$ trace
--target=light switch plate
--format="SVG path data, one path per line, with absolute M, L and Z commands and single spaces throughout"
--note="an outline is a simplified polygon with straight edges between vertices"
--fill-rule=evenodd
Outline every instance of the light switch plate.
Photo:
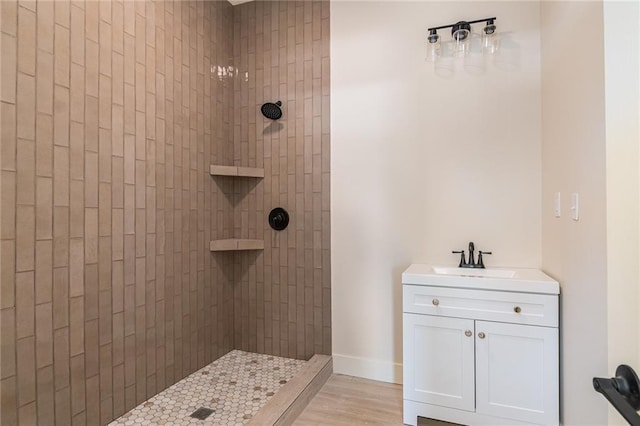
M 577 193 L 572 193 L 571 196 L 571 214 L 572 218 L 575 222 L 579 220 L 579 194 Z
M 557 191 L 554 195 L 554 217 L 558 218 L 561 217 L 561 193 Z

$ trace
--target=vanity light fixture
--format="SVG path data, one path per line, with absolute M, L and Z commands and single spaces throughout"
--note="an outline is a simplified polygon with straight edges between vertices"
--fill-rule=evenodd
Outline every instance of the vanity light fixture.
M 496 30 L 495 21 L 497 17 L 490 17 L 481 19 L 469 21 L 461 21 L 451 24 L 428 28 L 429 33 L 428 37 L 427 52 L 427 60 L 433 60 L 440 55 L 440 37 L 436 31 L 443 29 L 451 28 L 451 33 L 454 44 L 454 52 L 459 55 L 467 55 L 469 48 L 468 38 L 471 33 L 471 25 L 474 24 L 484 22 L 485 26 L 483 30 L 483 49 L 489 53 L 495 53 L 495 47 L 494 38 Z

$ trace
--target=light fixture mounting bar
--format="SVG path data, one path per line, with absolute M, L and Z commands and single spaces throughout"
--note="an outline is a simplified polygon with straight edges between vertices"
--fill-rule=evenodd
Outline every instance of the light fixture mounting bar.
M 427 31 L 438 30 L 447 28 L 451 28 L 454 26 L 459 24 L 460 22 L 464 22 L 468 24 L 473 24 L 483 22 L 494 21 L 498 19 L 495 17 L 488 17 L 490 18 L 486 18 L 469 21 L 462 21 L 446 25 L 428 28 Z

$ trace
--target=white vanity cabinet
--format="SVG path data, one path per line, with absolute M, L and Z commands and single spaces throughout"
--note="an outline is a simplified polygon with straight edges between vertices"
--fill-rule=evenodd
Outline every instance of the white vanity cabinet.
M 416 271 L 423 271 L 426 265 L 412 265 L 403 275 L 403 386 L 404 424 L 416 425 L 418 416 L 468 425 L 557 425 L 559 421 L 559 387 L 558 284 L 538 270 L 528 275 L 519 270 L 521 276 L 531 278 L 523 284 L 516 273 L 508 280 L 514 284 L 511 291 L 504 278 L 443 276 L 416 276 Z M 531 277 L 545 282 L 538 286 Z

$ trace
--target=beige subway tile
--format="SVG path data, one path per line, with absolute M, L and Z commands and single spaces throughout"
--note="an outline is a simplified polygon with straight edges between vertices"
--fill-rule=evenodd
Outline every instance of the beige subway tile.
M 38 4 L 37 17 L 37 40 L 38 50 L 42 50 L 52 54 L 54 50 L 54 1 L 43 1 Z
M 98 262 L 98 208 L 85 208 L 85 264 L 92 264 Z
M 22 406 L 35 401 L 36 391 L 36 379 L 35 356 L 35 336 L 30 336 L 17 341 L 16 345 L 17 355 L 17 399 L 18 406 Z
M 35 296 L 36 304 L 51 302 L 52 300 L 53 268 L 53 244 L 52 240 L 36 241 L 36 258 L 35 281 Z
M 6 422 L 8 424 L 17 424 L 17 397 L 16 376 L 12 376 L 4 379 L 0 382 L 0 413 L 3 424 Z M 4 3 L 6 2 L 0 2 L 0 5 Z
M 16 133 L 18 138 L 33 140 L 35 139 L 35 101 L 36 97 L 35 84 L 35 77 L 22 73 L 17 73 L 17 124 Z
M 69 206 L 69 148 L 62 146 L 54 146 L 54 176 L 53 180 L 54 190 L 54 206 Z
M 146 38 L 145 31 L 145 20 L 144 16 L 136 14 L 135 19 L 135 24 L 136 62 L 144 65 L 145 55 Z
M 80 123 L 84 123 L 85 104 L 84 106 L 85 96 L 85 70 L 84 66 L 73 63 L 71 65 L 70 95 L 69 116 L 70 120 Z
M 68 266 L 69 236 L 69 208 L 61 206 L 54 206 L 54 228 L 53 251 L 53 261 L 54 267 Z
M 98 99 L 92 96 L 85 96 L 85 150 L 91 152 L 98 152 L 99 138 L 99 130 L 98 126 L 99 122 L 99 103 Z
M 135 22 L 136 24 L 135 0 L 124 0 L 124 31 L 131 36 L 135 36 Z
M 99 350 L 98 327 L 98 319 L 85 322 L 85 376 L 91 377 L 99 373 Z M 87 389 L 89 389 L 89 379 L 87 382 Z
M 54 379 L 55 389 L 58 390 L 68 388 L 70 383 L 69 362 L 69 330 L 67 326 L 54 331 Z
M 17 144 L 17 161 L 20 166 L 17 170 L 16 177 L 16 204 L 35 205 L 35 142 L 31 140 L 18 139 Z
M 16 220 L 15 187 L 16 173 L 11 171 L 1 171 L 2 179 L 0 182 L 0 201 L 2 204 L 2 215 L 0 215 L 0 239 L 14 239 L 16 235 Z
M 84 237 L 84 181 L 71 180 L 70 185 L 70 231 L 70 238 L 80 238 Z
M 86 384 L 86 414 L 88 419 L 95 425 L 99 425 L 100 406 L 99 379 L 100 379 L 98 375 L 87 377 Z M 87 368 L 88 360 L 85 358 L 85 371 Z
M 99 37 L 100 35 L 99 50 L 100 62 L 99 66 L 101 75 L 111 76 L 112 69 L 111 71 L 112 37 L 111 25 L 103 20 L 101 20 L 99 26 Z M 106 3 L 105 1 L 100 3 Z
M 112 260 L 122 260 L 124 257 L 124 209 L 112 209 L 112 228 L 111 232 L 112 238 Z
M 71 62 L 77 64 L 84 65 L 85 61 L 85 12 L 79 7 L 73 5 L 71 6 L 70 19 L 71 27 L 70 35 L 71 37 L 70 44 Z
M 111 133 L 112 139 L 112 155 L 120 157 L 123 157 L 124 153 L 124 107 L 121 105 L 112 104 L 112 129 Z
M 111 116 L 112 102 L 111 89 L 112 87 L 111 78 L 104 74 L 100 74 L 99 81 L 99 127 L 103 129 L 111 129 Z
M 54 111 L 54 61 L 53 54 L 38 49 L 37 56 L 37 69 L 36 88 L 37 98 L 36 105 L 38 113 L 44 113 L 52 115 Z
M 16 208 L 16 271 L 34 271 L 35 244 L 35 210 L 34 206 L 18 205 Z
M 124 87 L 125 92 L 124 97 L 124 133 L 127 135 L 134 135 L 136 132 L 136 122 L 135 99 L 135 91 L 133 85 L 125 84 Z
M 16 145 L 17 141 L 16 136 L 16 109 L 15 105 L 4 102 L 0 104 L 0 135 L 2 139 L 2 143 L 0 147 L 0 170 L 16 171 Z
M 18 13 L 18 38 L 19 42 L 18 55 L 18 71 L 34 76 L 36 69 L 36 14 L 32 11 L 22 7 L 20 7 Z
M 85 267 L 85 321 L 93 320 L 98 318 L 98 269 L 97 264 L 87 264 Z M 85 326 L 85 336 L 86 334 L 86 324 Z
M 17 0 L 8 0 L 0 2 L 0 19 L 1 17 L 0 26 L 2 32 L 10 35 L 17 36 L 17 25 L 18 5 Z
M 16 80 L 17 76 L 16 72 L 17 68 L 17 41 L 16 37 L 3 33 L 2 32 L 0 49 L 2 56 L 2 64 L 0 64 L 1 74 L 2 79 L 0 83 L 1 95 L 1 100 L 5 102 L 16 103 Z M 6 2 L 0 2 L 2 5 Z
M 124 20 L 124 6 L 122 2 L 112 2 L 112 40 L 113 38 L 112 46 L 113 50 L 121 54 L 123 53 Z
M 111 203 L 111 185 L 108 183 L 100 183 L 99 186 L 98 223 L 98 230 L 99 236 L 111 236 Z
M 70 238 L 69 259 L 69 291 L 70 297 L 82 296 L 84 293 L 84 242 L 82 238 Z
M 98 154 L 86 152 L 85 157 L 85 207 L 98 207 Z
M 53 239 L 53 180 L 48 177 L 36 177 L 36 193 L 37 197 L 36 210 L 36 239 L 39 240 Z
M 84 354 L 80 354 L 73 356 L 70 361 L 71 397 L 71 412 L 74 417 L 85 410 L 85 363 Z
M 37 113 L 37 119 L 36 142 L 36 174 L 39 176 L 53 177 L 53 119 L 51 115 Z
M 0 378 L 3 379 L 12 376 L 16 374 L 16 354 L 15 313 L 16 309 L 12 307 L 0 310 L 0 329 L 2 333 L 2 345 L 0 345 Z
M 135 233 L 135 189 L 134 185 L 126 184 L 124 191 L 124 217 L 123 224 L 124 234 L 131 235 Z
M 136 63 L 135 68 L 135 86 L 134 84 L 136 103 L 136 111 L 143 112 L 145 111 L 146 97 L 145 71 L 144 64 Z
M 57 0 L 53 3 L 55 3 L 55 22 L 60 25 L 68 29 L 70 26 L 70 4 L 69 0 Z
M 38 424 L 46 424 L 54 418 L 54 384 L 53 365 L 51 364 L 37 370 L 36 376 L 37 384 L 37 406 Z
M 99 94 L 99 47 L 98 43 L 90 40 L 86 40 L 85 49 L 85 56 L 86 60 L 85 67 L 86 76 L 85 81 L 85 86 L 86 94 L 97 98 Z
M 69 87 L 70 54 L 70 42 L 69 29 L 62 26 L 56 23 L 54 31 L 54 38 L 55 42 L 54 51 L 54 80 L 55 84 L 65 87 Z
M 68 386 L 62 389 L 56 390 L 55 395 L 55 425 L 70 426 L 71 422 L 70 409 L 70 387 Z
M 124 34 L 124 51 L 123 55 L 124 77 L 124 81 L 125 83 L 133 86 L 135 83 L 135 73 L 136 69 L 135 54 L 135 38 L 128 34 Z
M 35 310 L 36 355 L 36 367 L 39 368 L 45 367 L 53 364 L 53 352 L 52 303 L 51 302 L 38 305 L 36 305 Z
M 69 295 L 68 270 L 65 266 L 59 268 L 55 268 L 53 272 L 53 326 L 54 330 L 60 329 L 68 326 L 68 309 Z
M 84 180 L 84 127 L 81 123 L 71 122 L 70 125 L 70 152 L 69 150 L 70 158 L 70 179 L 75 180 Z
M 111 276 L 111 237 L 107 236 L 99 237 L 98 256 L 98 274 L 99 272 L 98 282 L 100 290 L 106 290 L 110 289 L 112 279 Z
M 69 333 L 70 355 L 73 356 L 84 353 L 84 296 L 79 296 L 70 298 L 70 318 Z M 84 371 L 82 375 L 84 378 Z
M 75 414 L 72 419 L 72 426 L 84 426 L 88 424 L 87 421 L 87 415 L 85 411 L 82 411 L 82 412 Z M 71 396 L 72 400 L 72 404 L 73 402 L 73 395 Z M 84 381 L 83 384 L 84 386 Z M 72 389 L 73 391 L 73 386 Z
M 0 295 L 0 309 L 12 307 L 15 305 L 15 240 L 1 240 L 0 243 Z
M 124 310 L 124 260 L 112 261 L 112 309 L 114 313 L 121 312 Z
M 69 142 L 70 96 L 69 89 L 65 87 L 56 84 L 54 88 L 54 144 L 61 146 L 69 146 Z
M 99 1 L 95 1 L 91 0 L 85 2 L 85 27 L 86 31 L 85 35 L 87 39 L 98 44 L 99 40 Z M 87 58 L 87 63 L 88 65 L 89 58 Z

